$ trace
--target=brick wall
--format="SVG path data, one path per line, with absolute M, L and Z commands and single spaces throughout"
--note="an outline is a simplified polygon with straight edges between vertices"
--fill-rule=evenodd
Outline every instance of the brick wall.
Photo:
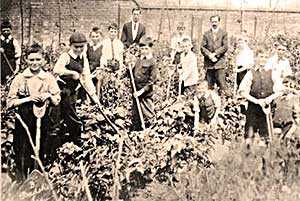
M 124 23 L 130 20 L 131 9 L 134 4 L 132 1 L 120 0 L 33 0 L 22 0 L 24 29 L 23 35 L 24 37 L 24 44 L 34 41 L 43 41 L 46 45 L 53 41 L 57 43 L 59 38 L 64 42 L 68 43 L 68 38 L 73 30 L 78 30 L 88 35 L 90 30 L 93 26 L 98 26 L 106 33 L 108 24 L 115 21 L 121 25 L 120 30 Z M 209 28 L 209 17 L 213 14 L 218 14 L 222 16 L 221 26 L 229 32 L 229 36 L 240 32 L 240 24 L 237 19 L 240 19 L 240 11 L 234 11 L 227 12 L 223 11 L 216 11 L 184 9 L 175 6 L 171 9 L 163 12 L 159 9 L 153 8 L 154 4 L 146 3 L 150 1 L 138 1 L 143 8 L 142 13 L 142 22 L 146 25 L 147 33 L 156 39 L 158 36 L 160 20 L 162 13 L 161 39 L 169 40 L 170 36 L 176 31 L 176 26 L 179 21 L 184 21 L 187 28 L 187 33 L 193 36 L 196 41 L 201 40 L 202 33 Z M 248 30 L 250 36 L 254 36 L 254 19 L 256 14 L 257 18 L 256 37 L 264 37 L 264 31 L 271 21 L 270 32 L 282 32 L 286 31 L 290 34 L 295 34 L 298 32 L 299 20 L 299 13 L 281 13 L 245 12 L 244 19 L 243 28 Z M 7 1 L 1 0 L 1 14 L 2 18 L 7 16 L 11 19 L 14 30 L 14 34 L 17 39 L 21 40 L 21 27 L 20 0 L 15 0 Z

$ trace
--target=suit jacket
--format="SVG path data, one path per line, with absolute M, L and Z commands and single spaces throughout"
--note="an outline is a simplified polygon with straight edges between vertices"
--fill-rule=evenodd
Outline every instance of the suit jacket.
M 216 34 L 215 41 L 213 38 L 213 33 L 211 29 L 204 33 L 204 34 L 201 47 L 201 51 L 204 56 L 204 66 L 208 69 L 220 69 L 225 68 L 225 53 L 227 52 L 228 48 L 228 39 L 227 32 L 219 28 L 218 32 Z M 218 62 L 214 62 L 209 59 L 209 54 L 212 53 L 216 53 L 217 61 Z
M 128 48 L 131 44 L 135 43 L 139 43 L 140 40 L 142 36 L 144 36 L 146 32 L 145 27 L 145 26 L 140 23 L 139 23 L 137 35 L 135 39 L 133 41 L 132 28 L 132 23 L 131 21 L 125 24 L 124 25 L 122 31 L 121 40 L 126 48 Z

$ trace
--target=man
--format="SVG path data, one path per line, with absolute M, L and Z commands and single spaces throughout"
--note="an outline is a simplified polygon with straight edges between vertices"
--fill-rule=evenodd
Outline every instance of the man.
M 225 76 L 225 54 L 228 49 L 228 41 L 227 32 L 219 28 L 220 16 L 215 15 L 210 17 L 211 29 L 204 33 L 201 47 L 201 51 L 204 56 L 204 65 L 206 69 L 206 78 L 211 89 L 213 88 L 215 83 L 219 86 L 219 92 L 226 95 Z
M 0 49 L 1 57 L 0 55 L 1 65 L 1 85 L 6 84 L 6 80 L 7 76 L 10 76 L 14 74 L 19 71 L 20 60 L 21 52 L 21 48 L 17 40 L 12 37 L 11 33 L 12 27 L 9 21 L 3 21 L 1 24 Z
M 145 26 L 140 23 L 139 20 L 141 12 L 142 11 L 138 8 L 133 8 L 132 11 L 132 21 L 128 22 L 129 23 L 124 24 L 122 31 L 121 40 L 126 48 L 133 44 L 138 44 L 142 36 L 144 36 L 146 33 Z
M 76 32 L 71 35 L 70 39 L 70 51 L 62 53 L 54 67 L 53 72 L 59 75 L 59 79 L 58 79 L 61 90 L 61 102 L 59 106 L 60 112 L 61 112 L 60 117 L 63 122 L 62 125 L 63 125 L 61 129 L 64 129 L 64 132 L 69 134 L 67 141 L 77 143 L 81 135 L 82 123 L 76 112 L 76 107 L 75 107 L 78 96 L 78 85 L 81 83 L 90 95 L 94 102 L 99 103 L 99 99 L 96 95 L 96 91 L 92 81 L 89 66 L 88 61 L 84 53 L 84 49 L 87 42 L 85 35 L 78 32 Z
M 283 83 L 284 78 L 288 76 L 292 76 L 292 70 L 290 66 L 289 61 L 285 56 L 286 51 L 287 49 L 287 45 L 285 42 L 281 41 L 282 42 L 278 42 L 278 43 L 275 50 L 275 54 L 271 57 L 268 60 L 265 66 L 265 70 L 269 70 L 271 69 L 274 74 L 279 78 L 282 83 Z
M 118 71 L 121 65 L 123 65 L 123 58 L 124 46 L 122 42 L 118 39 L 117 40 L 118 27 L 116 23 L 113 23 L 108 27 L 109 37 L 101 42 L 101 43 L 103 47 L 102 55 L 100 61 L 100 66 L 103 67 L 107 67 L 110 71 L 114 72 Z
M 171 40 L 171 50 L 172 48 L 171 55 L 172 63 L 175 64 L 179 64 L 180 62 L 180 55 L 182 52 L 183 51 L 182 46 L 182 40 L 185 38 L 192 39 L 186 34 L 185 33 L 185 26 L 183 22 L 180 22 L 177 26 L 177 33 Z
M 36 127 L 37 125 L 36 109 L 40 108 L 48 111 L 48 102 L 53 105 L 58 105 L 60 101 L 60 90 L 53 75 L 47 72 L 43 71 L 42 67 L 45 63 L 44 53 L 42 48 L 39 44 L 34 44 L 27 50 L 26 62 L 28 67 L 21 73 L 16 76 L 13 80 L 9 90 L 7 104 L 9 108 L 17 108 L 17 112 L 28 128 L 32 139 L 37 145 L 36 140 L 38 140 Z M 15 156 L 16 168 L 16 179 L 19 181 L 26 178 L 28 174 L 34 169 L 34 159 L 30 156 L 34 154 L 28 138 L 26 130 L 23 126 L 20 119 L 16 119 L 14 131 L 14 136 L 13 147 L 16 154 Z M 49 129 L 49 119 L 48 112 L 45 113 L 41 119 L 41 134 L 39 142 L 40 144 L 39 155 L 43 162 L 45 162 L 45 154 L 47 158 L 49 153 L 47 148 L 52 145 L 48 135 Z

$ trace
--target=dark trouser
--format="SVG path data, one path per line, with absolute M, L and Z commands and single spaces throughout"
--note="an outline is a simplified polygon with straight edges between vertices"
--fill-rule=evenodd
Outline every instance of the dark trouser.
M 246 117 L 245 134 L 245 138 L 253 137 L 251 136 L 256 132 L 258 132 L 260 136 L 260 137 L 264 137 L 267 141 L 269 139 L 268 132 L 268 127 L 265 113 L 263 111 L 260 105 L 255 104 L 251 102 L 248 102 L 248 107 L 246 113 Z
M 0 55 L 1 65 L 1 83 L 2 85 L 6 84 L 6 77 L 9 76 L 13 75 L 13 71 L 10 68 L 2 54 Z M 16 60 L 14 59 L 8 59 L 12 68 L 13 68 L 14 71 L 16 67 Z
M 205 77 L 208 82 L 208 85 L 210 89 L 213 89 L 216 82 L 217 86 L 218 85 L 220 93 L 221 92 L 226 92 L 225 74 L 225 69 L 208 69 L 207 68 Z
M 181 52 L 176 52 L 175 55 L 173 63 L 174 64 L 176 65 L 181 63 L 181 56 L 180 58 Z
M 237 78 L 236 83 L 237 81 L 237 86 L 239 89 L 239 86 L 244 77 L 248 71 L 249 70 L 244 70 L 244 71 L 237 73 Z
M 14 133 L 13 148 L 15 153 L 16 173 L 16 179 L 19 181 L 24 180 L 35 168 L 39 168 L 35 160 L 30 156 L 34 156 L 33 148 L 30 143 L 28 135 L 26 131 L 20 121 L 16 118 Z M 21 108 L 20 107 L 18 112 L 24 122 L 28 128 L 35 147 L 36 143 L 36 122 L 37 118 L 34 115 L 32 111 L 32 105 L 28 104 L 24 104 Z M 46 142 L 46 137 L 48 133 L 48 119 L 46 114 L 41 121 L 41 128 L 40 147 L 39 156 L 43 163 L 45 163 L 45 159 L 47 154 L 47 146 L 51 146 L 51 142 Z
M 142 112 L 143 118 L 147 128 L 147 123 L 150 123 L 148 122 L 154 115 L 154 110 L 152 100 L 152 99 L 153 98 L 145 96 L 147 97 L 139 97 L 139 100 Z M 142 127 L 140 118 L 137 105 L 136 99 L 133 96 L 132 115 L 132 130 L 134 131 L 138 131 L 142 130 Z

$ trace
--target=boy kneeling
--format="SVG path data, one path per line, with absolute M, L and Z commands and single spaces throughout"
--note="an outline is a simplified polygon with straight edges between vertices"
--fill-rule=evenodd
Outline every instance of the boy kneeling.
M 200 80 L 198 86 L 197 85 L 196 95 L 194 96 L 193 105 L 193 111 L 195 112 L 194 125 L 194 131 L 197 132 L 199 126 L 199 122 L 202 124 L 206 123 L 211 126 L 216 126 L 217 124 L 217 119 L 220 112 L 221 102 L 221 100 L 218 94 L 212 90 L 210 90 L 208 86 L 208 82 L 205 80 Z

